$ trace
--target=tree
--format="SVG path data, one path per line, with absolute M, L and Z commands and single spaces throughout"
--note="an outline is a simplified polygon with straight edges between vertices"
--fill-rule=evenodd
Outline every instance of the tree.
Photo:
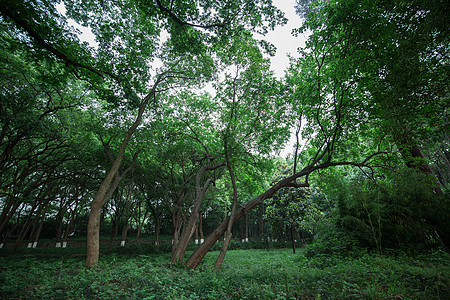
M 106 174 L 92 203 L 88 229 L 87 266 L 98 262 L 99 217 L 101 209 L 116 185 L 113 181 L 121 165 L 126 148 L 134 132 L 140 123 L 146 106 L 161 91 L 166 91 L 174 85 L 182 85 L 201 82 L 203 77 L 210 77 L 212 73 L 210 50 L 226 50 L 226 40 L 244 27 L 265 31 L 283 21 L 282 14 L 269 3 L 263 1 L 250 4 L 243 1 L 236 1 L 231 5 L 220 2 L 203 1 L 194 3 L 190 1 L 178 1 L 172 5 L 158 0 L 155 6 L 144 2 L 108 2 L 84 1 L 79 3 L 74 1 L 67 2 L 67 16 L 84 25 L 89 25 L 95 35 L 99 45 L 96 50 L 78 42 L 76 36 L 66 24 L 67 17 L 57 13 L 53 2 L 40 3 L 37 7 L 27 2 L 21 3 L 11 2 L 1 8 L 2 15 L 12 23 L 31 40 L 31 46 L 48 53 L 69 65 L 77 76 L 88 81 L 99 95 L 111 102 L 139 108 L 134 120 L 124 135 L 113 164 Z M 156 57 L 163 58 L 164 67 L 159 71 L 152 84 L 151 64 Z M 169 32 L 170 37 L 162 54 L 159 50 L 160 25 Z
M 311 192 L 304 188 L 291 188 L 287 187 L 279 190 L 277 192 L 268 202 L 266 208 L 265 217 L 272 224 L 273 230 L 281 229 L 283 233 L 289 233 L 291 236 L 293 251 L 294 255 L 296 251 L 295 248 L 296 232 L 300 232 L 301 236 L 305 232 L 312 232 L 311 224 L 313 223 L 316 218 L 320 216 L 320 212 L 310 197 Z M 302 238 L 302 242 L 304 243 L 304 238 Z
M 374 1 L 370 3 L 361 3 L 357 1 L 348 1 L 344 3 L 336 1 L 319 1 L 315 4 L 321 10 L 310 13 L 300 31 L 307 30 L 312 31 L 309 47 L 317 50 L 322 49 L 323 55 L 317 58 L 324 58 L 320 67 L 334 70 L 340 65 L 340 71 L 334 80 L 351 83 L 360 95 L 364 95 L 365 106 L 359 104 L 367 119 L 378 119 L 377 124 L 382 129 L 376 134 L 388 136 L 397 147 L 405 164 L 433 177 L 432 169 L 420 149 L 435 139 L 442 141 L 442 134 L 449 126 L 444 122 L 448 114 L 448 107 L 444 104 L 447 100 L 448 87 L 446 83 L 448 76 L 448 26 L 443 26 L 440 20 L 445 15 L 446 7 L 444 1 L 417 1 L 388 3 L 384 1 Z M 442 190 L 436 179 L 434 187 L 436 193 L 441 194 Z M 298 7 L 303 7 L 299 0 Z

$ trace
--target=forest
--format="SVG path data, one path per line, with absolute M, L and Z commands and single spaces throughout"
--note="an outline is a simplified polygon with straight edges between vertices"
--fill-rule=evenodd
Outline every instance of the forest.
M 289 21 L 273 0 L 0 0 L 0 297 L 6 299 L 411 299 L 450 299 L 450 138 L 449 107 L 450 6 L 447 0 L 325 0 L 294 0 L 292 8 L 298 16 L 292 35 L 308 37 L 291 58 L 282 78 L 275 76 L 271 59 L 278 49 L 264 36 Z M 95 41 L 83 40 L 84 31 L 90 31 Z

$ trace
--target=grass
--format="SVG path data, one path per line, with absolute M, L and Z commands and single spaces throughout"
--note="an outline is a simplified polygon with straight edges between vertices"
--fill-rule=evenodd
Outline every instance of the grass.
M 0 298 L 5 299 L 174 299 L 450 299 L 450 257 L 448 253 L 440 252 L 412 256 L 398 255 L 383 256 L 367 254 L 363 254 L 355 258 L 347 258 L 320 255 L 310 258 L 305 257 L 302 250 L 294 256 L 289 249 L 260 250 L 251 249 L 247 250 L 232 250 L 228 252 L 221 271 L 217 272 L 211 270 L 219 251 L 209 252 L 197 270 L 187 270 L 174 267 L 168 263 L 170 255 L 166 253 L 155 253 L 150 255 L 128 254 L 119 254 L 103 255 L 99 264 L 92 268 L 83 268 L 84 258 L 79 256 L 61 255 L 34 255 L 23 253 L 19 256 L 3 255 L 0 259 Z

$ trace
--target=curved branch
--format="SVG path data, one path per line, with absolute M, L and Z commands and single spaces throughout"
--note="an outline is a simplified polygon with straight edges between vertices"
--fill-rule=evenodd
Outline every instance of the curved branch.
M 209 29 L 215 27 L 221 28 L 225 28 L 230 22 L 217 23 L 208 25 L 193 24 L 193 23 L 186 22 L 182 20 L 173 13 L 172 9 L 169 9 L 162 5 L 161 1 L 160 0 L 156 0 L 159 9 L 163 12 L 167 13 L 170 18 L 174 21 L 181 26 L 187 26 L 200 28 L 205 29 Z
M 26 31 L 30 37 L 34 39 L 38 44 L 68 64 L 77 67 L 85 69 L 103 78 L 105 77 L 104 74 L 108 75 L 118 81 L 118 77 L 109 72 L 99 70 L 87 65 L 78 62 L 70 58 L 65 54 L 60 51 L 48 43 L 37 31 L 33 29 L 29 23 L 22 19 L 15 13 L 10 10 L 5 6 L 0 6 L 0 12 L 15 22 L 16 25 Z

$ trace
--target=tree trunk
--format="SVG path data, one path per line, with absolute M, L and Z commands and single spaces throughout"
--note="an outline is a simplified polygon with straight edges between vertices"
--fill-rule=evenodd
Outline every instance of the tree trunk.
M 126 203 L 125 220 L 124 225 L 122 230 L 121 239 L 121 246 L 124 246 L 126 241 L 127 233 L 130 226 L 130 221 L 131 217 L 130 214 L 131 200 L 133 192 L 134 186 L 133 186 L 131 190 Z
M 261 239 L 263 238 L 264 226 L 263 213 L 264 215 L 264 205 L 262 205 L 259 207 L 258 214 L 258 235 Z
M 6 208 L 2 211 L 2 215 L 0 218 L 0 236 L 9 222 L 11 218 L 12 218 L 22 202 L 18 200 L 17 200 L 12 207 L 13 208 L 9 207 L 7 210 Z
M 117 215 L 115 212 L 113 220 L 113 225 L 111 229 L 110 238 L 108 248 L 108 253 L 112 252 L 111 251 L 112 246 L 114 237 L 117 236 L 119 224 L 119 219 Z
M 202 227 L 203 227 L 202 214 L 203 213 L 199 213 L 199 227 L 198 225 L 199 229 L 200 239 L 200 245 L 204 240 L 204 235 Z
M 171 262 L 174 263 L 180 262 L 182 261 L 188 244 L 194 233 L 198 219 L 198 215 L 205 195 L 209 187 L 213 180 L 208 178 L 202 187 L 201 181 L 206 171 L 210 170 L 214 170 L 224 165 L 224 162 L 214 166 L 210 166 L 209 163 L 200 168 L 196 174 L 195 187 L 195 198 L 194 205 L 191 211 L 188 221 L 185 225 L 178 241 L 172 253 Z
M 295 231 L 294 226 L 291 226 L 291 236 L 292 242 L 293 254 L 296 254 L 295 237 Z
M 63 214 L 61 210 L 58 213 L 57 218 L 57 222 L 56 239 L 56 245 L 57 247 L 61 245 L 62 233 Z
M 416 143 L 411 138 L 408 133 L 403 133 L 405 134 L 396 136 L 396 142 L 405 161 L 405 165 L 409 168 L 416 169 L 422 173 L 428 175 L 433 180 L 433 184 L 432 188 L 435 193 L 439 195 L 443 194 L 439 181 L 436 177 Z
M 194 236 L 195 240 L 195 244 L 198 244 L 199 242 L 199 234 L 198 225 L 198 221 L 197 224 L 195 227 Z
M 156 245 L 159 246 L 160 244 L 160 232 L 162 220 L 162 218 L 161 216 L 157 216 L 159 217 L 155 218 L 155 231 Z
M 43 213 L 40 221 L 36 232 L 33 241 L 33 248 L 37 246 L 37 243 L 39 239 L 42 229 L 46 214 L 47 214 L 48 209 L 50 206 L 48 203 Z
M 226 164 L 228 169 L 233 188 L 233 197 L 232 208 L 228 223 L 227 228 L 225 235 L 225 239 L 221 250 L 215 263 L 214 268 L 216 271 L 220 270 L 222 264 L 224 260 L 230 242 L 232 237 L 232 232 L 231 232 L 236 212 L 237 202 L 237 187 L 234 173 L 231 167 L 231 164 L 228 156 L 228 152 L 226 150 L 225 152 Z
M 69 215 L 69 219 L 66 225 L 63 241 L 63 247 L 65 247 L 67 242 L 68 236 L 71 234 L 72 228 L 73 223 L 77 214 L 78 206 L 79 202 L 78 193 L 78 189 L 75 198 L 75 206 L 71 211 Z
M 128 130 L 119 148 L 117 155 L 111 168 L 106 174 L 105 178 L 101 183 L 96 195 L 92 203 L 88 221 L 87 236 L 87 256 L 85 266 L 90 266 L 98 263 L 99 258 L 100 216 L 102 207 L 108 200 L 114 190 L 117 186 L 111 186 L 111 183 L 115 177 L 118 177 L 118 172 L 124 157 L 126 148 L 133 134 L 140 123 L 146 107 L 148 103 L 155 93 L 157 85 L 159 84 L 162 79 L 161 74 L 157 79 L 149 94 L 143 99 L 139 108 L 137 116 L 131 127 Z
M 106 193 L 106 184 L 102 184 L 99 191 L 91 206 L 88 224 L 87 241 L 87 256 L 85 264 L 86 266 L 90 266 L 98 263 L 99 255 L 99 249 L 100 241 L 99 243 L 100 235 L 100 216 L 102 207 L 103 197 Z
M 31 209 L 22 227 L 15 244 L 13 249 L 13 253 L 15 254 L 22 243 L 30 228 L 30 226 L 34 223 L 34 219 L 32 223 L 31 220 L 34 212 L 37 207 L 37 202 L 36 202 Z M 41 206 L 36 213 L 35 219 L 39 216 L 41 209 L 42 211 L 42 206 Z
M 245 219 L 245 242 L 248 242 L 249 240 L 249 216 L 250 215 L 246 214 Z
M 236 222 L 247 214 L 250 210 L 259 205 L 266 199 L 271 198 L 275 192 L 276 192 L 281 188 L 287 186 L 300 177 L 307 175 L 315 170 L 324 168 L 330 164 L 328 162 L 315 167 L 311 165 L 306 167 L 301 171 L 296 174 L 279 181 L 269 189 L 252 200 L 248 202 L 237 211 L 234 220 Z M 196 268 L 205 255 L 222 235 L 223 235 L 227 228 L 229 216 L 205 239 L 205 242 L 196 249 L 186 262 L 186 267 L 192 269 Z M 308 186 L 308 184 L 306 183 L 298 186 Z

